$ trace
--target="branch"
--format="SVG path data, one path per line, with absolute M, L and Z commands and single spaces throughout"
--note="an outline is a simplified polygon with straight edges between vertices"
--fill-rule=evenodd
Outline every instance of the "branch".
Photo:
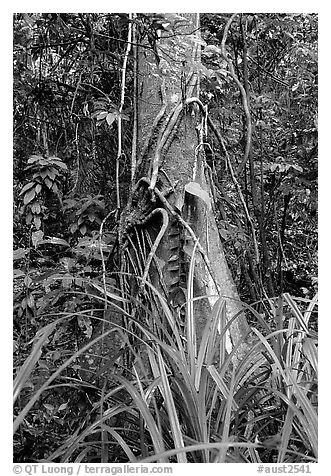
M 138 128 L 138 53 L 137 48 L 135 45 L 133 48 L 133 61 L 134 59 L 133 68 L 133 135 L 132 139 L 131 160 L 131 183 L 133 187 L 134 178 L 136 173 L 137 165 L 137 150 Z M 132 30 L 132 38 L 135 39 L 136 37 L 136 25 L 133 21 Z M 132 19 L 134 20 L 137 14 L 132 14 Z
M 119 109 L 119 113 L 117 118 L 118 124 L 118 148 L 116 162 L 116 195 L 117 209 L 117 213 L 119 213 L 120 207 L 119 168 L 120 164 L 120 158 L 122 155 L 122 116 L 121 114 L 123 109 L 125 97 L 125 92 L 126 72 L 128 57 L 131 48 L 132 30 L 132 23 L 130 20 L 128 28 L 128 38 L 126 50 L 123 62 L 121 84 L 121 99 Z M 132 19 L 132 14 L 128 14 L 131 21 Z
M 248 104 L 248 100 L 246 92 L 244 87 L 239 80 L 235 73 L 232 61 L 228 57 L 226 49 L 226 42 L 229 29 L 232 22 L 237 14 L 233 14 L 228 21 L 225 27 L 221 44 L 221 49 L 222 55 L 224 59 L 227 63 L 229 67 L 229 73 L 237 85 L 241 93 L 242 103 L 246 117 L 247 133 L 245 150 L 244 157 L 239 167 L 238 172 L 239 176 L 241 174 L 244 168 L 249 157 L 251 147 L 252 133 L 252 128 L 251 117 Z
M 228 153 L 224 142 L 222 137 L 218 131 L 210 116 L 208 116 L 208 122 L 211 128 L 218 140 L 224 152 L 226 159 L 227 164 L 231 175 L 232 180 L 236 188 L 241 202 L 248 222 L 251 228 L 256 258 L 257 263 L 261 262 L 260 261 L 258 248 L 255 231 L 254 225 L 253 223 L 246 205 L 246 203 L 239 184 L 235 176 L 230 158 Z

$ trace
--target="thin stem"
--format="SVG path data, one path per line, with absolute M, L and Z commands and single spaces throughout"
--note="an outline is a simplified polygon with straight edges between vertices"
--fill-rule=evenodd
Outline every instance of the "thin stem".
M 121 84 L 121 99 L 119 109 L 119 113 L 117 118 L 118 126 L 118 148 L 116 162 L 116 191 L 117 211 L 118 215 L 121 206 L 120 199 L 119 173 L 120 163 L 120 158 L 122 155 L 122 112 L 124 104 L 125 98 L 125 91 L 126 73 L 128 57 L 131 48 L 132 32 L 132 22 L 130 21 L 128 27 L 128 38 L 126 50 L 123 62 Z M 132 20 L 132 13 L 129 15 L 130 20 Z
M 222 55 L 229 67 L 229 71 L 230 75 L 233 79 L 237 85 L 241 93 L 242 103 L 246 118 L 247 133 L 246 136 L 246 143 L 244 156 L 238 170 L 238 175 L 240 175 L 244 169 L 250 153 L 252 136 L 252 128 L 251 117 L 249 109 L 248 100 L 246 92 L 244 87 L 238 78 L 234 70 L 233 64 L 227 55 L 226 46 L 225 46 L 230 26 L 237 14 L 233 14 L 228 21 L 225 27 L 221 44 L 221 49 Z
M 133 103 L 134 107 L 133 132 L 132 145 L 131 158 L 131 182 L 133 187 L 134 178 L 136 172 L 137 164 L 137 148 L 138 126 L 138 61 L 137 48 L 134 44 L 133 49 L 133 57 L 134 61 L 133 70 Z M 132 29 L 132 37 L 134 41 L 136 37 L 136 24 L 133 22 Z M 132 19 L 134 20 L 136 18 L 136 14 L 132 14 Z
M 234 173 L 231 161 L 228 153 L 223 139 L 212 120 L 208 115 L 208 124 L 210 125 L 212 130 L 216 136 L 224 152 L 228 168 L 230 172 L 232 180 L 236 188 L 241 202 L 245 213 L 246 217 L 251 229 L 254 246 L 255 254 L 257 263 L 261 262 L 260 261 L 259 254 L 254 225 L 251 218 L 243 195 L 239 184 Z

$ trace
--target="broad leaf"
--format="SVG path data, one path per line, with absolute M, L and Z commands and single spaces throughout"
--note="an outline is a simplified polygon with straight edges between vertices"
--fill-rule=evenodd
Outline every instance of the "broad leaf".
M 30 182 L 24 186 L 21 191 L 19 195 L 22 195 L 23 194 L 28 190 L 35 186 L 35 183 L 34 182 Z
M 202 200 L 204 201 L 208 208 L 209 210 L 211 207 L 211 203 L 210 198 L 207 192 L 201 188 L 200 184 L 197 182 L 189 182 L 185 187 L 185 191 L 190 194 L 194 195 L 198 197 Z
M 40 214 L 41 212 L 41 208 L 40 203 L 36 202 L 34 202 L 31 206 L 31 212 L 34 214 Z
M 35 196 L 36 192 L 36 190 L 37 189 L 33 188 L 30 190 L 24 195 L 23 202 L 25 205 L 31 202 Z
M 39 230 L 41 226 L 41 217 L 39 215 L 35 215 L 37 216 L 34 216 L 34 223 L 37 230 Z
M 47 177 L 46 176 L 44 182 L 49 189 L 51 189 L 53 185 L 54 182 Z
M 98 114 L 96 117 L 97 120 L 100 121 L 106 118 L 107 114 L 108 114 L 107 111 L 103 111 L 99 113 Z
M 39 243 L 40 243 L 43 238 L 44 234 L 43 231 L 39 230 L 32 233 L 32 242 L 35 248 L 36 248 Z
M 13 258 L 14 262 L 16 260 L 22 259 L 24 257 L 29 253 L 29 249 L 20 248 L 16 250 L 14 250 L 13 254 Z
M 106 122 L 107 122 L 109 126 L 111 126 L 113 122 L 114 122 L 118 115 L 119 114 L 113 113 L 109 113 L 106 118 Z
M 70 246 L 68 242 L 65 240 L 60 238 L 54 237 L 50 237 L 43 240 L 42 239 L 42 243 L 61 245 L 69 247 Z
M 30 164 L 31 164 L 35 162 L 39 161 L 43 159 L 43 157 L 39 155 L 33 155 L 28 159 L 27 163 Z

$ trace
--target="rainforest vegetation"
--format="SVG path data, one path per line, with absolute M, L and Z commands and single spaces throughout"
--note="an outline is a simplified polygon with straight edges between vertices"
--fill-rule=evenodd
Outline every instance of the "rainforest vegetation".
M 208 14 L 18 13 L 13 16 L 14 137 L 13 166 L 14 184 L 13 276 L 14 298 L 14 460 L 18 462 L 122 463 L 131 462 L 182 463 L 317 463 L 317 87 L 317 14 Z

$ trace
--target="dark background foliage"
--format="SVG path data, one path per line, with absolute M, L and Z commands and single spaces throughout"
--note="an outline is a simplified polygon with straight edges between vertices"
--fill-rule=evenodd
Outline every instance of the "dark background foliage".
M 122 61 L 127 44 L 128 14 L 45 14 L 14 14 L 14 282 L 15 368 L 19 368 L 26 358 L 30 341 L 41 326 L 49 322 L 46 313 L 79 312 L 80 318 L 69 323 L 53 336 L 30 387 L 24 390 L 23 401 L 60 362 L 95 331 L 90 317 L 97 315 L 88 282 L 101 274 L 104 258 L 110 271 L 119 270 L 117 258 L 113 253 L 116 234 L 116 189 L 115 172 L 118 143 L 115 119 L 119 109 Z M 224 14 L 202 14 L 201 19 L 202 45 L 201 79 L 201 99 L 223 139 L 255 228 L 261 260 L 256 267 L 251 231 L 234 185 L 224 151 L 210 132 L 205 151 L 213 181 L 217 220 L 229 264 L 243 302 L 254 303 L 266 295 L 273 297 L 286 291 L 297 297 L 311 299 L 317 290 L 317 17 L 313 14 L 242 14 L 232 23 L 227 40 L 227 50 L 238 79 L 246 88 L 252 125 L 252 147 L 246 166 L 241 165 L 246 139 L 246 120 L 238 87 L 226 73 L 226 65 L 219 54 L 224 28 L 229 16 Z M 15 442 L 17 459 L 22 461 L 41 458 L 81 424 L 81 409 L 90 408 L 99 394 L 93 387 L 83 393 L 78 387 L 68 394 L 59 390 L 52 395 L 46 394 Z M 130 184 L 130 165 L 133 112 L 133 60 L 131 56 L 128 61 L 126 92 L 123 117 L 123 146 L 120 158 L 120 194 L 125 204 Z M 152 48 L 159 22 L 158 17 L 137 15 L 136 24 Z M 75 381 L 81 369 L 74 365 L 66 369 L 66 378 Z M 103 219 L 112 211 L 101 239 L 104 255 L 100 251 L 99 231 Z

